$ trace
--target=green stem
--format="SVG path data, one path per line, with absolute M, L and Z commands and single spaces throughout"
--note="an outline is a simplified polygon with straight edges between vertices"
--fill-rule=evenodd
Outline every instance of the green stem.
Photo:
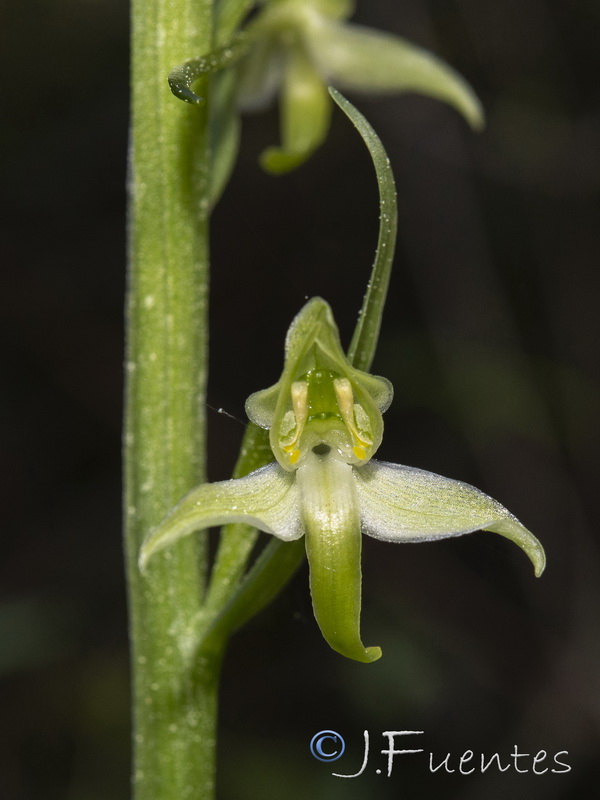
M 132 100 L 129 220 L 129 280 L 127 310 L 128 335 L 125 445 L 127 570 L 131 620 L 134 735 L 134 787 L 136 800 L 208 800 L 213 797 L 216 694 L 221 653 L 218 647 L 201 653 L 200 658 L 192 659 L 202 627 L 202 597 L 205 583 L 206 555 L 202 537 L 189 537 L 154 560 L 145 579 L 137 572 L 138 549 L 146 534 L 187 491 L 204 479 L 205 435 L 203 404 L 206 377 L 208 257 L 208 143 L 206 110 L 180 103 L 172 96 L 166 79 L 171 67 L 196 53 L 210 50 L 212 37 L 212 0 L 132 0 Z

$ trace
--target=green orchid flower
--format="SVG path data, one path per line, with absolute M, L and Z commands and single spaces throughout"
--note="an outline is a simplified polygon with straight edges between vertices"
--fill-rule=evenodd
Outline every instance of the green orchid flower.
M 355 9 L 352 0 L 264 0 L 261 9 L 240 34 L 234 35 L 227 44 L 204 56 L 189 61 L 173 70 L 169 78 L 172 91 L 180 98 L 193 103 L 203 102 L 191 89 L 193 81 L 238 62 L 235 92 L 239 109 L 250 110 L 264 107 L 279 93 L 282 142 L 280 146 L 269 147 L 261 155 L 261 165 L 271 173 L 284 173 L 303 163 L 323 142 L 328 132 L 332 105 L 326 86 L 330 84 L 341 90 L 375 93 L 416 92 L 444 101 L 455 107 L 476 130 L 484 124 L 481 106 L 472 89 L 458 73 L 431 53 L 397 36 L 346 22 Z M 226 169 L 223 164 L 232 164 L 233 152 L 234 105 L 222 102 L 223 91 L 233 91 L 232 87 L 217 85 L 215 92 L 215 105 L 230 115 L 229 122 L 215 121 L 223 144 L 215 137 L 217 171 Z M 246 11 L 249 3 L 241 3 L 241 12 Z M 224 31 L 230 36 L 230 23 Z
M 247 415 L 257 425 L 268 430 L 275 461 L 242 478 L 202 485 L 188 494 L 147 538 L 141 550 L 140 565 L 144 570 L 153 555 L 179 539 L 200 529 L 232 522 L 246 522 L 288 543 L 305 536 L 314 613 L 324 637 L 333 649 L 357 661 L 370 662 L 381 657 L 380 647 L 364 647 L 360 634 L 361 578 L 361 533 L 387 542 L 427 542 L 481 530 L 495 532 L 517 543 L 532 560 L 537 577 L 545 570 L 545 554 L 539 541 L 501 504 L 468 484 L 410 467 L 373 460 L 383 434 L 382 414 L 393 400 L 390 382 L 353 367 L 341 347 L 338 331 L 329 304 L 317 297 L 309 301 L 293 321 L 286 339 L 284 369 L 277 384 L 248 398 L 246 405 Z

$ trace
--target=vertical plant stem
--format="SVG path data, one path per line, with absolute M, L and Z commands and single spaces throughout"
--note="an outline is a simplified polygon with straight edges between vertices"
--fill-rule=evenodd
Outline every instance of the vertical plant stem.
M 127 384 L 125 440 L 125 477 L 126 543 L 132 643 L 134 734 L 134 792 L 136 800 L 208 800 L 213 797 L 216 699 L 220 653 L 214 650 L 192 659 L 202 624 L 202 604 L 207 556 L 200 537 L 189 537 L 154 560 L 145 579 L 138 573 L 137 558 L 142 539 L 184 493 L 204 479 L 205 438 L 204 406 L 207 354 L 208 229 L 208 141 L 206 108 L 191 107 L 173 98 L 166 81 L 173 65 L 210 49 L 212 34 L 212 0 L 132 0 L 132 102 L 129 219 L 129 254 Z

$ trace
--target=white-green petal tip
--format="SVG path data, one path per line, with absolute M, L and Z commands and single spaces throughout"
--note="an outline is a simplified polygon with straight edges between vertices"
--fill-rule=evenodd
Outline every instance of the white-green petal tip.
M 417 92 L 448 103 L 461 113 L 475 130 L 480 130 L 484 124 L 484 113 L 476 94 L 466 80 L 447 64 L 432 53 L 398 36 L 360 26 L 329 22 L 323 24 L 317 29 L 311 43 L 313 55 L 325 79 L 343 89 L 375 93 L 380 92 Z
M 373 461 L 355 472 L 363 531 L 374 538 L 395 542 L 423 542 L 458 536 L 481 530 L 496 532 L 517 544 L 530 558 L 537 577 L 543 573 L 546 561 L 543 548 L 539 540 L 502 505 L 473 486 L 429 472 L 406 466 Z
M 140 569 L 144 572 L 153 555 L 184 537 L 200 530 L 233 522 L 244 522 L 285 541 L 290 541 L 300 538 L 304 532 L 298 511 L 297 489 L 291 475 L 274 462 L 242 478 L 201 485 L 186 495 L 148 536 L 141 547 L 139 562 Z
M 509 539 L 519 546 L 526 554 L 532 563 L 536 577 L 540 577 L 544 571 L 546 566 L 546 557 L 544 549 L 539 540 L 513 516 L 507 513 L 507 516 L 492 525 L 486 526 L 483 530 L 494 532 L 499 534 Z

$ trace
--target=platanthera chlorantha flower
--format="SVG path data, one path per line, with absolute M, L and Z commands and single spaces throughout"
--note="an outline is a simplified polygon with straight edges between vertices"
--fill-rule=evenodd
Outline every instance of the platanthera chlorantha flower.
M 327 136 L 332 105 L 326 86 L 331 85 L 341 90 L 375 93 L 417 92 L 452 104 L 474 128 L 481 128 L 483 120 L 481 106 L 469 85 L 449 66 L 429 52 L 399 37 L 346 22 L 355 9 L 353 0 L 263 0 L 261 9 L 241 33 L 213 52 L 187 62 L 172 71 L 169 80 L 173 92 L 182 99 L 196 104 L 203 100 L 191 90 L 192 83 L 203 75 L 214 73 L 237 62 L 236 93 L 238 106 L 244 111 L 264 107 L 279 93 L 282 145 L 265 149 L 261 157 L 263 167 L 274 174 L 289 171 L 305 161 Z M 228 127 L 221 121 L 218 127 L 222 131 Z
M 249 397 L 246 406 L 249 419 L 270 431 L 270 445 L 276 460 L 243 478 L 202 485 L 188 494 L 149 536 L 143 545 L 140 562 L 143 570 L 154 553 L 197 530 L 230 522 L 246 522 L 287 542 L 304 536 L 310 571 L 310 585 L 315 615 L 324 637 L 334 650 L 359 661 L 370 662 L 380 658 L 381 648 L 363 646 L 359 629 L 361 594 L 361 533 L 389 542 L 425 542 L 482 530 L 495 532 L 517 543 L 531 559 L 538 577 L 545 568 L 545 554 L 539 541 L 502 505 L 470 485 L 415 468 L 376 461 L 372 457 L 381 443 L 383 428 L 382 415 L 392 400 L 392 387 L 387 380 L 353 368 L 343 352 L 330 306 L 318 297 L 307 303 L 290 326 L 286 341 L 284 370 L 277 384 Z

